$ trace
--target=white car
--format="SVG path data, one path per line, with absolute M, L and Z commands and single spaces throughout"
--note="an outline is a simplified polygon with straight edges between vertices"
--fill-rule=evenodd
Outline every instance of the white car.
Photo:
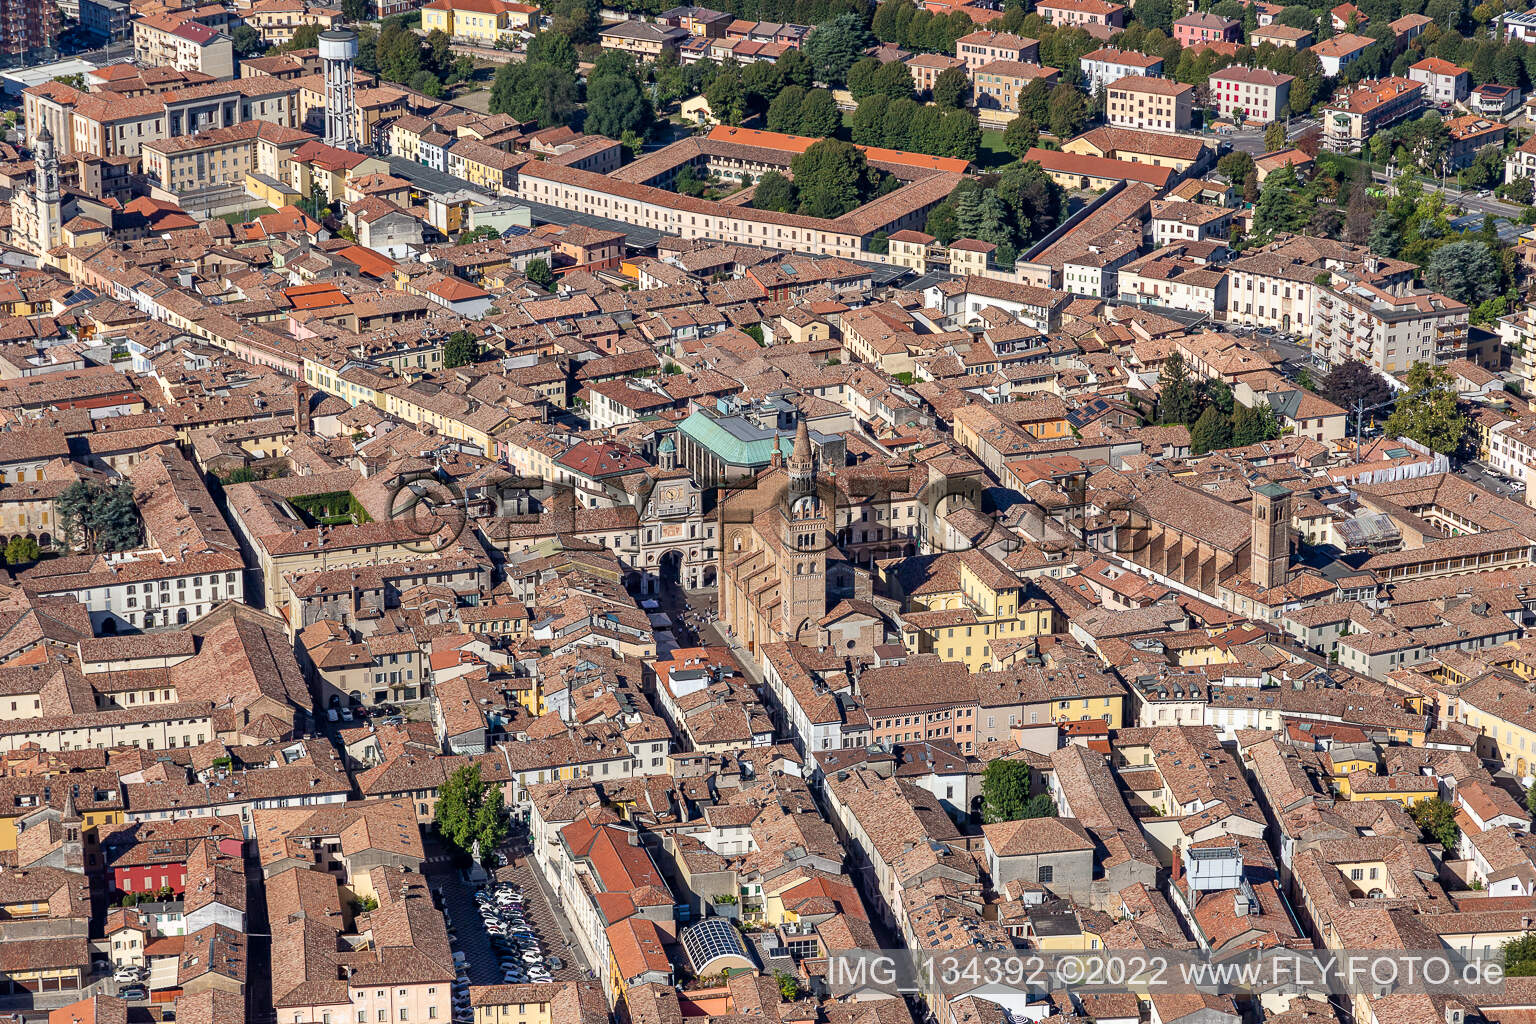
M 114 974 L 114 981 L 120 985 L 126 985 L 135 984 L 139 982 L 142 976 L 141 969 L 134 967 L 124 967 L 118 969 Z

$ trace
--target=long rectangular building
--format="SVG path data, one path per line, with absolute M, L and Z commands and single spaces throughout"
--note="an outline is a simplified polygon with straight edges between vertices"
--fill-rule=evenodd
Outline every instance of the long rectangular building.
M 866 246 L 873 234 L 922 227 L 928 212 L 951 194 L 963 175 L 938 170 L 832 220 L 758 209 L 684 196 L 663 189 L 543 161 L 526 163 L 511 176 L 510 193 L 520 200 L 553 206 L 573 212 L 639 226 L 688 239 L 700 238 L 808 253 L 852 258 L 867 257 Z

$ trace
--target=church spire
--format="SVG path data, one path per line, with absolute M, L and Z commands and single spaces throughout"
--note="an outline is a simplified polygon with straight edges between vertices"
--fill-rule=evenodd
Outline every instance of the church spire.
M 814 474 L 814 464 L 806 419 L 802 416 L 799 420 L 791 453 L 786 463 L 788 471 L 791 491 L 798 495 L 812 493 L 815 487 Z

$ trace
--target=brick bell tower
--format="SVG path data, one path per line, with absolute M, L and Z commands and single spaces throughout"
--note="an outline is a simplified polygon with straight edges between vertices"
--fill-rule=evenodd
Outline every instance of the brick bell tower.
M 828 526 L 827 511 L 818 495 L 814 459 L 806 420 L 802 417 L 798 424 L 791 454 L 785 462 L 787 489 L 780 511 L 783 518 L 783 556 L 780 565 L 781 622 L 788 639 L 802 639 L 826 613 L 826 575 Z
M 1267 483 L 1252 489 L 1252 520 L 1250 578 L 1257 587 L 1267 590 L 1283 585 L 1288 580 L 1290 559 L 1291 513 L 1291 491 L 1279 484 Z

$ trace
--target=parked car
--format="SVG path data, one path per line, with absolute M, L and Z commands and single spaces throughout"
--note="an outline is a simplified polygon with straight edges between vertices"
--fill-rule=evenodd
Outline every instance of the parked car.
M 142 1001 L 148 998 L 146 989 L 138 985 L 124 988 L 119 991 L 119 997 L 127 1001 Z

